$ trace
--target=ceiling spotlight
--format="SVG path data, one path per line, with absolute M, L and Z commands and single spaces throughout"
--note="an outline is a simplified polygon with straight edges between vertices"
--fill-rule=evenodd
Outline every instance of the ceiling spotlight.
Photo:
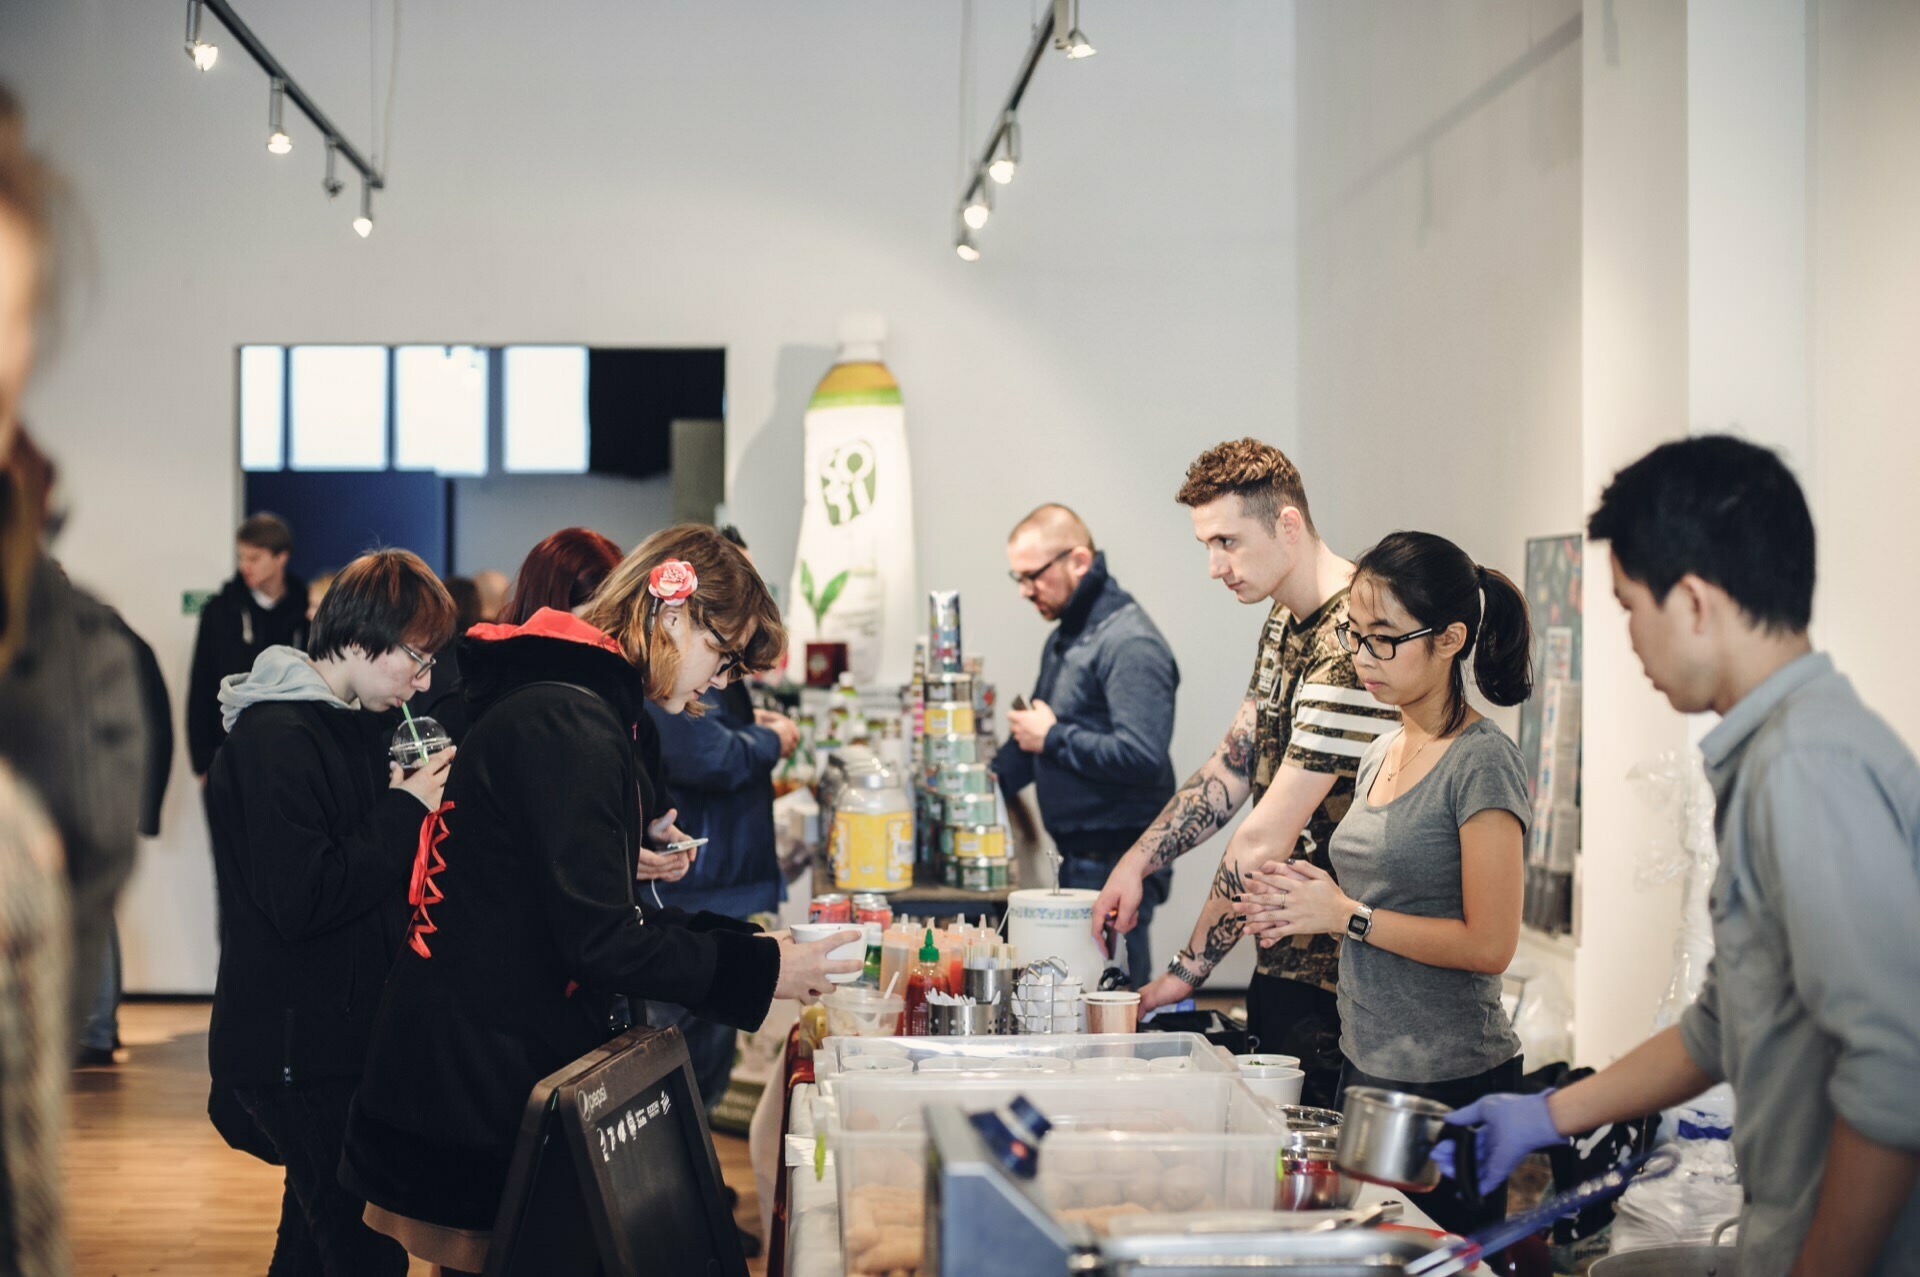
M 336 177 L 336 160 L 339 144 L 337 139 L 329 138 L 327 143 L 325 175 L 323 179 L 323 189 L 330 199 L 337 197 L 344 188 L 344 183 Z
M 958 257 L 963 261 L 971 263 L 980 260 L 981 254 L 974 242 L 969 232 L 963 230 L 955 242 L 955 250 Z
M 1056 39 L 1056 47 L 1062 49 L 1068 59 L 1079 60 L 1094 56 L 1097 51 L 1084 34 L 1078 23 L 1079 0 L 1072 0 L 1072 13 L 1068 31 L 1064 39 Z M 1055 32 L 1059 31 L 1058 16 L 1065 7 L 1064 0 L 1056 0 L 1056 21 Z
M 1005 117 L 994 156 L 987 168 L 988 175 L 996 183 L 1002 185 L 1010 183 L 1015 176 L 1020 154 L 1018 122 L 1010 111 Z
M 373 230 L 373 220 L 371 214 L 371 186 L 363 181 L 361 208 L 359 215 L 352 221 L 352 229 L 363 239 L 368 238 Z
M 285 94 L 285 81 L 275 77 L 271 82 L 270 113 L 270 131 L 266 144 L 267 151 L 276 155 L 287 155 L 293 148 L 292 140 L 283 127 L 283 110 Z
M 962 217 L 966 225 L 973 230 L 981 230 L 987 223 L 992 213 L 992 203 L 990 190 L 986 184 L 977 182 L 973 188 L 971 196 L 962 213 Z
M 219 51 L 218 46 L 200 39 L 200 26 L 204 0 L 190 0 L 185 43 L 185 49 L 196 70 L 203 72 L 211 70 L 218 60 Z

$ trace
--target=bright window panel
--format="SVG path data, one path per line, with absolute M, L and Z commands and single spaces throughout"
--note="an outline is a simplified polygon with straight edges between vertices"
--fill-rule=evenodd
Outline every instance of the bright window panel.
M 387 469 L 387 349 L 380 346 L 298 346 L 292 348 L 290 399 L 291 468 L 298 470 Z
M 486 350 L 469 346 L 403 346 L 395 351 L 395 441 L 397 469 L 430 470 L 453 475 L 483 475 L 487 467 L 488 366 Z
M 585 347 L 508 347 L 504 352 L 504 470 L 511 472 L 586 472 L 588 461 L 588 422 L 587 417 L 588 353 Z
M 240 392 L 241 466 L 246 471 L 279 471 L 285 465 L 282 420 L 285 373 L 283 348 L 278 346 L 243 346 L 240 352 Z

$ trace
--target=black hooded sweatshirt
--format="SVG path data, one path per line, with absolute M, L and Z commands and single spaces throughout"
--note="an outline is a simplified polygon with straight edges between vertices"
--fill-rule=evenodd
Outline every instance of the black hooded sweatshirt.
M 624 1025 L 616 1010 L 620 996 L 680 1003 L 704 1017 L 751 1030 L 762 1023 L 780 970 L 777 945 L 734 919 L 636 907 L 635 856 L 647 820 L 662 815 L 641 762 L 654 746 L 640 677 L 603 633 L 566 613 L 546 608 L 521 627 L 477 625 L 463 643 L 461 659 L 474 720 L 449 775 L 440 822 L 417 859 L 410 896 L 419 903 L 387 985 L 351 1118 L 340 1178 L 358 1196 L 398 1214 L 461 1229 L 492 1227 L 527 1097 L 537 1080 L 602 1044 Z
M 207 775 L 216 752 L 226 738 L 218 697 L 223 678 L 250 670 L 259 654 L 269 647 L 283 645 L 305 650 L 308 636 L 308 590 L 305 582 L 289 571 L 284 578 L 284 592 L 271 608 L 261 608 L 242 578 L 236 575 L 202 608 L 190 670 L 185 716 L 191 766 L 196 775 Z

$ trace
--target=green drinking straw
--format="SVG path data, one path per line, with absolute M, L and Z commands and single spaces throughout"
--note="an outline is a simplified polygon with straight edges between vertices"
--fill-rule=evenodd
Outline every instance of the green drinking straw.
M 406 725 L 416 746 L 420 751 L 423 762 L 427 754 L 410 710 L 406 703 L 402 702 L 401 706 Z

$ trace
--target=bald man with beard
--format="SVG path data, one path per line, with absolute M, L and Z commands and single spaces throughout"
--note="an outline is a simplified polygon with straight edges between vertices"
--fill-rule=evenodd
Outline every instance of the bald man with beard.
M 1170 648 L 1141 605 L 1113 579 L 1084 522 L 1068 507 L 1050 503 L 1037 508 L 1015 526 L 1006 545 L 1010 578 L 1042 619 L 1057 623 L 1047 640 L 1028 708 L 1008 712 L 1012 734 L 995 757 L 995 773 L 1010 805 L 1017 806 L 1022 789 L 1035 785 L 1043 824 L 1062 856 L 1060 886 L 1100 889 L 1118 858 L 1140 837 L 1175 791 L 1175 778 L 1169 753 L 1179 672 Z M 1170 889 L 1171 869 L 1148 876 L 1137 927 L 1126 937 L 1129 980 L 1136 987 L 1153 974 L 1146 923 Z

